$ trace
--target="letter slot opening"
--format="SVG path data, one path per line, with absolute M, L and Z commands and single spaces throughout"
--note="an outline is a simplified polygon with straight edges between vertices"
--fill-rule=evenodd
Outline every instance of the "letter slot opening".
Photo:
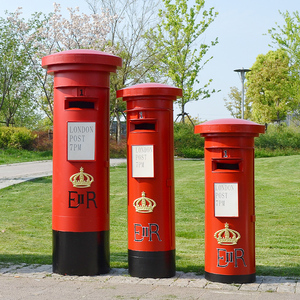
M 95 107 L 95 103 L 90 101 L 67 101 L 67 107 L 65 108 L 70 109 L 74 108 L 85 109 L 94 109 Z
M 212 171 L 217 171 L 215 172 L 222 171 L 241 171 L 242 169 L 241 159 L 213 159 L 212 162 Z
M 231 170 L 239 170 L 239 163 L 221 163 L 217 162 L 216 165 L 216 169 Z
M 138 124 L 134 124 L 134 129 L 137 130 L 155 130 L 155 123 L 136 123 Z

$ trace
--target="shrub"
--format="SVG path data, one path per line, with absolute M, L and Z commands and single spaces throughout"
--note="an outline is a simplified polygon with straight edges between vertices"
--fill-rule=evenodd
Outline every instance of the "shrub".
M 296 155 L 300 155 L 300 149 L 295 149 L 288 147 L 290 148 L 278 149 L 273 150 L 275 149 L 265 148 L 255 148 L 255 156 L 256 158 L 267 157 L 283 156 Z
M 204 138 L 200 137 L 200 135 L 198 134 L 194 134 L 194 127 L 189 123 L 174 123 L 174 144 L 175 154 L 176 156 L 193 158 L 194 157 L 203 157 Z
M 126 140 L 120 140 L 122 141 L 118 144 L 115 140 L 111 139 L 110 142 L 110 157 L 113 158 L 126 158 L 127 148 L 127 144 Z
M 35 131 L 34 133 L 36 137 L 34 142 L 33 145 L 34 150 L 39 151 L 52 151 L 53 147 L 53 136 L 51 131 L 47 131 L 43 130 L 45 131 Z
M 286 150 L 290 149 L 299 150 L 300 148 L 300 134 L 299 129 L 291 127 L 271 125 L 269 125 L 267 130 L 265 134 L 261 134 L 258 138 L 255 138 L 255 144 L 256 148 L 261 149 L 266 149 L 269 151 L 281 150 L 286 149 Z
M 14 127 L 0 127 L 0 148 L 6 148 L 27 149 L 31 149 L 35 136 L 30 130 L 22 127 L 18 128 Z
M 204 158 L 204 150 L 202 147 L 201 149 L 195 148 L 180 148 L 180 153 L 177 154 L 178 156 L 186 158 Z

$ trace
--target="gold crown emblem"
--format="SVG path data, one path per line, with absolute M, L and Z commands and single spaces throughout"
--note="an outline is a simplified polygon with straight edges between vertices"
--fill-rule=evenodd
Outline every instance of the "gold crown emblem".
M 94 180 L 93 176 L 87 173 L 84 173 L 84 170 L 82 166 L 80 169 L 80 172 L 75 174 L 70 177 L 70 181 L 73 185 L 73 187 L 80 188 L 86 188 L 90 187 L 92 183 Z
M 215 232 L 214 236 L 217 240 L 219 245 L 236 245 L 241 236 L 239 232 L 235 231 L 236 230 L 229 229 L 229 225 L 226 221 L 225 225 L 225 229 L 222 229 Z
M 156 202 L 153 200 L 149 198 L 145 197 L 145 193 L 143 190 L 142 195 L 142 197 L 138 198 L 135 200 L 134 200 L 133 204 L 134 208 L 135 206 L 136 212 L 143 213 L 149 213 L 153 212 L 154 207 L 156 206 Z

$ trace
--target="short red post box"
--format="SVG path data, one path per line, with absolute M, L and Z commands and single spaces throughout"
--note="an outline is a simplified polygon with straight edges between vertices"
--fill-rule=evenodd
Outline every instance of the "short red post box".
M 117 97 L 122 97 L 127 103 L 127 160 L 128 182 L 128 251 L 129 273 L 132 276 L 140 277 L 163 278 L 175 276 L 175 219 L 174 196 L 174 158 L 173 117 L 173 102 L 178 97 L 182 96 L 182 89 L 155 83 L 137 85 L 117 91 Z
M 52 214 L 53 242 L 53 272 L 61 274 L 76 275 L 95 275 L 109 272 L 110 267 L 109 258 L 109 101 L 110 83 L 109 78 L 110 72 L 115 72 L 117 67 L 121 65 L 121 58 L 100 51 L 82 49 L 65 51 L 44 57 L 41 63 L 48 73 L 54 75 L 54 111 L 53 156 L 53 210 Z
M 200 133 L 205 139 L 205 246 L 205 278 L 212 281 L 227 283 L 245 283 L 254 282 L 256 278 L 255 261 L 255 218 L 254 195 L 254 137 L 258 137 L 260 133 L 264 133 L 264 126 L 250 121 L 235 119 L 222 119 L 206 122 L 195 127 L 195 133 Z

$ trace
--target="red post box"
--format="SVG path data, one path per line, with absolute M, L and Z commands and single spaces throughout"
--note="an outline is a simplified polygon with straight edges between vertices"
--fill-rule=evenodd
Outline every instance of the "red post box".
M 256 278 L 255 261 L 255 218 L 254 195 L 254 137 L 258 137 L 260 133 L 264 133 L 264 126 L 250 121 L 235 119 L 222 119 L 206 122 L 195 127 L 195 133 L 200 133 L 205 139 L 205 255 L 205 278 L 211 281 L 226 283 L 245 283 L 254 282 Z
M 182 89 L 155 83 L 137 85 L 117 91 L 117 97 L 122 97 L 127 103 L 127 157 L 128 187 L 128 254 L 129 272 L 130 276 L 158 278 L 171 277 L 175 275 L 175 224 L 174 191 L 174 163 L 173 112 L 173 102 L 178 96 L 182 96 Z
M 121 58 L 102 52 L 82 49 L 65 51 L 44 57 L 41 63 L 48 73 L 54 75 L 54 117 L 53 150 L 53 213 L 52 217 L 53 229 L 53 272 L 61 274 L 76 275 L 93 275 L 106 273 L 110 270 L 109 257 L 109 93 L 110 89 L 109 78 L 110 72 L 115 72 L 117 66 L 121 66 Z

